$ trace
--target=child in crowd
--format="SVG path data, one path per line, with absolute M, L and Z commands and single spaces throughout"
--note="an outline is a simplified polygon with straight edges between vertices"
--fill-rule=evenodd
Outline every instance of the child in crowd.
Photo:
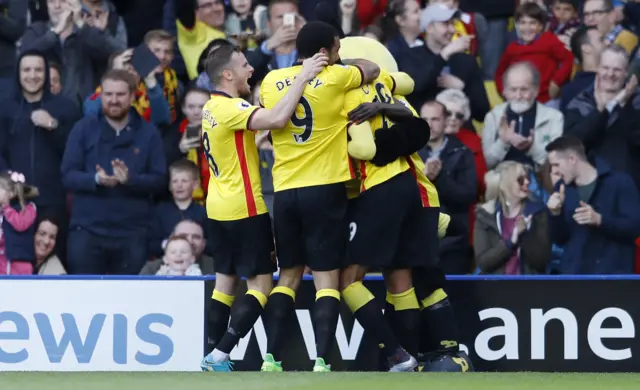
M 264 28 L 263 21 L 254 19 L 254 14 L 252 0 L 230 0 L 231 11 L 228 15 L 225 24 L 225 34 L 243 49 L 247 48 L 252 49 L 257 47 L 257 41 L 262 40 L 262 33 Z
M 26 203 L 26 200 L 34 198 L 39 194 L 36 188 L 26 185 L 24 175 L 17 172 L 8 172 L 0 174 L 0 205 L 1 209 L 0 220 L 0 275 L 26 275 L 33 274 L 33 266 L 35 259 L 34 237 L 35 233 L 36 208 L 33 202 Z
M 169 168 L 169 173 L 170 179 L 169 188 L 172 195 L 172 201 L 166 201 L 158 203 L 155 210 L 154 221 L 152 225 L 150 238 L 149 249 L 150 254 L 157 257 L 161 256 L 165 247 L 168 237 L 170 237 L 175 227 L 181 220 L 190 219 L 204 227 L 208 226 L 206 209 L 201 205 L 193 201 L 193 192 L 198 186 L 198 167 L 192 162 L 184 159 L 174 162 Z
M 581 24 L 578 12 L 577 0 L 555 0 L 552 8 L 553 16 L 550 21 L 548 30 L 556 35 L 565 45 L 565 47 L 569 48 L 570 40 L 573 34 Z
M 510 44 L 500 59 L 495 77 L 496 86 L 499 92 L 503 94 L 503 75 L 510 66 L 519 62 L 528 62 L 535 66 L 540 75 L 539 86 L 537 100 L 541 103 L 546 103 L 559 96 L 560 87 L 570 79 L 573 67 L 574 56 L 552 32 L 544 32 L 546 17 L 545 12 L 537 3 L 526 3 L 519 7 L 516 12 L 515 17 L 518 37 L 517 41 Z
M 156 275 L 173 276 L 198 276 L 202 275 L 199 265 L 195 263 L 194 249 L 185 236 L 172 236 L 167 241 L 164 257 L 164 263 L 156 274 Z

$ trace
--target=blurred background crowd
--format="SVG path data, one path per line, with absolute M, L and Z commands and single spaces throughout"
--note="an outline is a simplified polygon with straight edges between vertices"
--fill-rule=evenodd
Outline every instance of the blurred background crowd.
M 206 54 L 224 38 L 240 45 L 254 70 L 251 83 L 255 105 L 261 80 L 270 70 L 292 66 L 296 60 L 295 38 L 301 26 L 325 12 L 340 22 L 344 35 L 364 35 L 386 44 L 401 70 L 415 79 L 415 90 L 406 98 L 431 125 L 431 139 L 420 153 L 426 163 L 425 172 L 439 192 L 442 210 L 467 228 L 465 233 L 442 239 L 439 262 L 446 274 L 630 274 L 640 270 L 635 241 L 640 232 L 637 216 L 640 212 L 640 97 L 637 88 L 640 0 L 322 0 L 260 0 L 0 0 L 0 171 L 1 228 L 0 239 L 0 274 L 124 274 L 193 275 L 214 273 L 215 259 L 209 257 L 205 201 L 209 177 L 208 163 L 199 134 L 202 108 L 214 87 L 205 70 Z M 561 175 L 550 167 L 546 145 L 565 134 L 578 138 L 599 178 L 562 232 L 553 228 L 550 199 L 557 205 Z M 257 133 L 263 188 L 269 208 L 273 194 L 270 171 L 275 159 L 267 136 Z M 603 220 L 588 217 L 597 215 L 635 216 L 615 229 L 606 229 Z M 611 171 L 629 178 L 620 185 L 606 185 Z M 104 75 L 120 84 L 101 82 Z M 433 100 L 441 103 L 443 110 L 434 109 Z M 123 124 L 114 132 L 113 123 Z

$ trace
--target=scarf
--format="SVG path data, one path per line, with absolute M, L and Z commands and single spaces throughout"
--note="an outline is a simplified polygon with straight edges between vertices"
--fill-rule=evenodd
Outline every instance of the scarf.
M 206 197 L 210 175 L 208 161 L 201 147 L 188 150 L 186 158 L 194 163 L 198 167 L 199 175 L 199 186 L 193 191 L 193 199 L 198 203 L 204 205 Z M 189 122 L 185 119 L 180 123 L 179 132 L 183 135 Z
M 455 33 L 452 39 L 453 40 L 457 39 L 458 37 L 470 35 L 475 35 L 475 22 L 473 16 L 470 14 L 463 13 L 460 19 L 456 19 L 454 22 Z M 477 51 L 477 41 L 475 37 L 471 42 L 470 49 L 465 53 L 475 55 Z
M 161 81 L 163 85 L 163 89 L 164 95 L 168 102 L 171 113 L 171 123 L 175 122 L 177 115 L 177 109 L 178 99 L 177 95 L 178 91 L 178 81 L 176 71 L 170 68 L 165 68 L 161 77 Z M 132 105 L 139 115 L 147 121 L 150 121 L 151 115 L 150 105 L 147 93 L 147 88 L 142 80 L 138 85 L 135 94 L 136 97 Z M 101 96 L 101 86 L 98 86 L 95 92 L 90 98 L 90 100 L 95 100 Z

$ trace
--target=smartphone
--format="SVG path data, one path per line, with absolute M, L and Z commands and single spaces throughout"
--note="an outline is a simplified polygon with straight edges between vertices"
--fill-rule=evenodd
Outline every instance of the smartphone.
M 131 60 L 131 64 L 140 77 L 143 78 L 147 77 L 154 69 L 160 65 L 160 61 L 153 53 L 146 44 L 142 43 L 142 44 L 135 48 L 133 52 Z
M 296 17 L 296 13 L 285 13 L 283 16 L 283 24 L 286 26 L 294 26 L 295 24 Z
M 197 138 L 195 139 L 200 139 L 201 135 L 201 126 L 197 125 L 193 125 L 195 126 L 187 126 L 185 133 L 185 137 L 188 139 L 192 139 Z

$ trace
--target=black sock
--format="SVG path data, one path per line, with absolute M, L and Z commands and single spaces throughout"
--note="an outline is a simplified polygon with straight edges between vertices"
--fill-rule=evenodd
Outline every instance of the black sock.
M 264 313 L 267 338 L 267 353 L 271 353 L 276 361 L 281 360 L 282 349 L 285 339 L 287 339 L 290 322 L 295 311 L 295 293 L 292 289 L 281 286 L 274 288 L 268 300 Z
M 428 297 L 422 301 L 423 309 L 421 315 L 422 330 L 421 339 L 423 341 L 420 346 L 421 352 L 439 352 L 453 355 L 459 351 L 459 329 L 455 317 L 455 313 L 452 306 L 445 293 L 442 289 L 438 289 Z
M 419 331 L 420 321 L 420 310 L 417 298 L 415 294 L 414 287 L 402 293 L 396 294 L 392 294 L 392 299 L 394 306 L 394 310 L 391 323 L 391 327 L 399 342 L 406 351 L 413 356 L 416 356 L 418 352 L 418 346 L 420 335 Z
M 384 317 L 386 321 L 390 324 L 392 324 L 393 318 L 393 317 L 395 310 L 393 299 L 393 295 L 387 291 L 386 296 L 386 300 L 384 313 Z
M 390 327 L 394 319 L 394 313 L 395 309 L 393 303 L 393 298 L 391 293 L 387 292 L 386 295 L 386 300 L 384 314 L 384 318 L 387 323 Z M 385 372 L 389 370 L 389 365 L 387 357 L 384 351 L 384 344 L 380 343 L 378 344 L 380 351 L 379 349 L 378 364 L 378 371 Z
M 335 339 L 335 335 L 336 331 L 340 308 L 340 294 L 337 290 L 329 289 L 321 289 L 316 294 L 316 301 L 313 310 L 313 320 L 314 332 L 316 341 L 317 357 L 326 359 L 332 343 Z
M 235 298 L 235 297 L 214 290 L 210 304 L 210 308 L 208 318 L 208 340 L 209 352 L 211 352 L 219 343 L 226 331 L 229 324 L 230 310 Z
M 231 319 L 230 325 L 216 349 L 222 352 L 229 354 L 241 338 L 245 336 L 251 329 L 256 321 L 263 311 L 264 306 L 267 301 L 267 297 L 259 291 L 253 290 L 248 290 L 246 294 L 240 298 L 234 313 Z

